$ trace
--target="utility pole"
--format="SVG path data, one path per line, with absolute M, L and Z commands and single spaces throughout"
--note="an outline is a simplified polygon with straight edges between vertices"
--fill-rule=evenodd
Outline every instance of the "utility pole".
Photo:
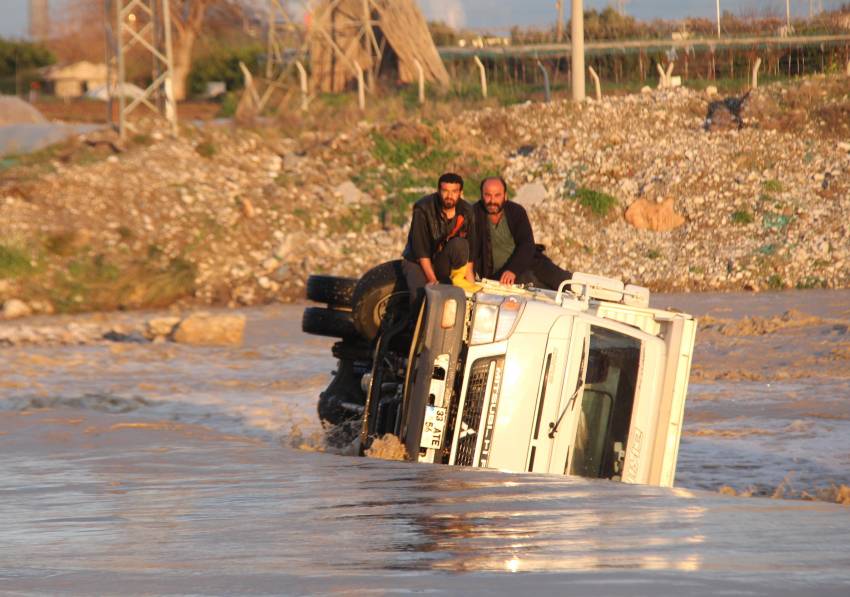
M 791 28 L 790 9 L 790 0 L 786 0 L 786 35 L 790 35 Z
M 170 0 L 105 0 L 105 6 L 109 103 L 108 101 L 109 120 L 124 140 L 128 126 L 127 118 L 138 107 L 144 105 L 169 123 L 172 134 L 176 135 L 178 131 L 176 105 L 173 90 L 173 64 L 171 34 Z M 127 98 L 126 59 L 131 50 L 148 54 L 152 65 L 151 82 L 137 97 Z M 116 101 L 118 105 L 117 116 L 114 109 Z
M 716 0 L 716 17 L 717 37 L 720 38 L 721 36 L 721 25 L 720 4 L 720 0 Z
M 559 43 L 563 42 L 564 28 L 563 19 L 564 21 L 564 13 L 563 0 L 556 0 L 557 19 L 556 28 L 556 41 Z
M 29 34 L 32 41 L 43 42 L 49 37 L 49 9 L 48 0 L 29 0 Z
M 585 98 L 585 74 L 584 35 L 583 12 L 583 0 L 572 0 L 571 21 L 571 60 L 572 98 L 576 101 L 583 101 Z

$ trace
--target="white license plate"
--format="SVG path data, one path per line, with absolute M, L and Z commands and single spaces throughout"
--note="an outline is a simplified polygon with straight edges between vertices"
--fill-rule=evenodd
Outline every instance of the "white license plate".
M 427 406 L 420 443 L 421 448 L 438 449 L 442 447 L 447 415 L 446 408 L 431 406 Z

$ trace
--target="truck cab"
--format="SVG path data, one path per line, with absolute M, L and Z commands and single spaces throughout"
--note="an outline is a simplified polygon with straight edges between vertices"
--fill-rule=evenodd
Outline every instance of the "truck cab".
M 399 436 L 411 460 L 505 470 L 567 474 L 665 486 L 673 485 L 696 323 L 688 314 L 648 308 L 648 290 L 605 278 L 578 273 L 558 291 L 517 287 L 484 280 L 482 291 L 469 295 L 450 285 L 428 286 L 395 387 L 382 367 L 388 360 L 381 344 L 393 338 L 379 338 L 373 371 L 367 379 L 367 397 L 361 435 L 362 446 L 388 432 Z

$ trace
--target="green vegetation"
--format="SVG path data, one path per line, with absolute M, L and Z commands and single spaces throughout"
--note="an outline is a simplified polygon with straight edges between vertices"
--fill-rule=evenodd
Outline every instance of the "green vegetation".
M 56 63 L 56 57 L 44 46 L 34 43 L 19 41 L 13 41 L 0 38 L 0 93 L 13 94 L 22 92 L 28 89 L 30 84 L 39 80 L 38 69 Z
M 647 258 L 653 260 L 659 259 L 662 255 L 661 251 L 657 249 L 650 249 L 647 253 Z
M 214 156 L 217 152 L 217 148 L 215 144 L 210 141 L 201 141 L 195 148 L 197 153 L 202 156 L 206 158 L 210 158 Z
M 766 229 L 783 229 L 787 227 L 791 220 L 791 217 L 783 214 L 769 213 L 765 213 L 763 216 L 763 227 Z
M 76 312 L 94 310 L 111 310 L 129 308 L 158 308 L 167 306 L 180 299 L 191 295 L 194 291 L 196 270 L 194 265 L 181 258 L 170 259 L 165 266 L 158 265 L 154 259 L 122 265 L 110 262 L 103 254 L 72 260 L 64 270 L 56 275 L 49 289 L 44 291 L 58 312 Z
M 823 278 L 812 276 L 808 276 L 803 279 L 797 282 L 796 287 L 798 289 L 804 289 L 827 288 L 827 282 Z
M 765 192 L 770 193 L 781 193 L 783 190 L 783 186 L 781 182 L 775 179 L 771 179 L 763 182 L 762 186 Z
M 617 198 L 602 192 L 596 191 L 583 187 L 576 189 L 575 198 L 577 202 L 597 216 L 604 217 L 610 214 L 614 209 L 618 203 Z
M 240 61 L 244 63 L 251 72 L 255 73 L 259 72 L 261 61 L 267 49 L 258 44 L 238 47 L 217 47 L 209 53 L 194 60 L 187 82 L 190 94 L 197 96 L 205 93 L 207 82 L 224 82 L 228 91 L 242 89 L 244 85 L 244 77 L 239 66 Z
M 18 248 L 0 244 L 0 279 L 9 278 L 16 278 L 30 273 L 34 269 L 27 254 L 22 250 Z
M 44 243 L 45 247 L 49 253 L 59 256 L 70 256 L 76 251 L 77 235 L 74 231 L 60 231 L 47 236 Z
M 777 274 L 771 274 L 766 281 L 768 288 L 772 290 L 781 290 L 784 286 L 782 278 Z
M 12 41 L 0 38 L 0 77 L 14 76 L 18 71 L 48 66 L 56 62 L 56 58 L 50 50 L 39 44 L 20 41 Z
M 749 211 L 745 209 L 739 209 L 732 213 L 731 217 L 731 221 L 736 224 L 742 225 L 746 225 L 752 223 L 754 219 L 753 215 Z

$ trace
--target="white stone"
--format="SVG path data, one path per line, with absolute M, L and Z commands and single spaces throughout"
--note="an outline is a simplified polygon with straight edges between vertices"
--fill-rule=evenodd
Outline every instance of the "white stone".
M 360 203 L 364 194 L 358 189 L 354 183 L 349 180 L 342 183 L 334 189 L 334 194 L 340 196 L 345 204 L 354 203 Z
M 220 314 L 216 315 L 200 312 L 191 315 L 179 323 L 173 335 L 175 341 L 183 344 L 221 346 L 232 345 L 241 345 L 244 336 L 245 320 L 244 315 L 232 314 Z
M 544 185 L 539 182 L 524 184 L 524 185 L 518 189 L 513 200 L 527 209 L 541 203 L 546 197 L 547 191 Z
M 4 319 L 14 319 L 28 316 L 32 314 L 31 308 L 24 302 L 18 299 L 10 299 L 4 302 L 2 311 Z

